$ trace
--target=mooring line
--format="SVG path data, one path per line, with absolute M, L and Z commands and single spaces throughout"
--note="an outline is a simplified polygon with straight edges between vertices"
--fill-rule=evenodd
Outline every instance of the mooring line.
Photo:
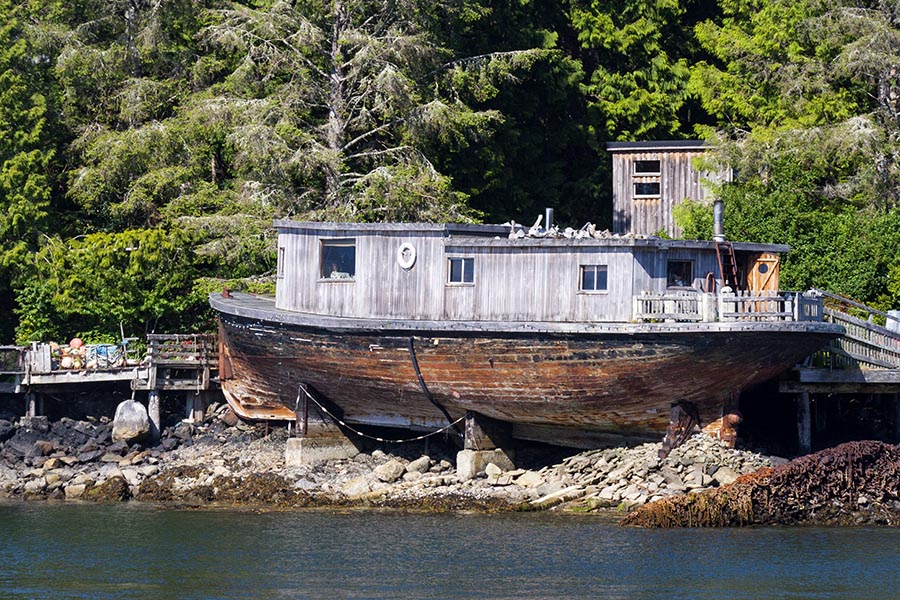
M 404 443 L 424 440 L 429 437 L 445 432 L 454 427 L 465 420 L 465 416 L 461 417 L 442 428 L 435 431 L 412 438 L 402 439 L 388 439 L 366 434 L 355 429 L 333 414 L 310 394 L 302 385 L 298 387 L 298 405 L 299 403 L 299 392 L 301 391 L 321 410 L 332 419 L 348 430 L 359 436 L 373 440 L 386 443 Z

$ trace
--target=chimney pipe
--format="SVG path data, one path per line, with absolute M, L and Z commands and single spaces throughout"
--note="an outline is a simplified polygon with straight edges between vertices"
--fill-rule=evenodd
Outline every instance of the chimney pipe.
M 545 230 L 548 231 L 550 230 L 553 224 L 554 208 L 545 208 Z
M 713 204 L 714 231 L 713 236 L 714 241 L 719 242 L 725 242 L 724 227 L 724 202 L 720 199 L 716 199 Z

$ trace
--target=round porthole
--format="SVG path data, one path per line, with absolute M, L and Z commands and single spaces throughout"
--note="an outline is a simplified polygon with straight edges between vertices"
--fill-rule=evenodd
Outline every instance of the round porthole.
M 403 269 L 408 270 L 412 268 L 416 260 L 416 249 L 412 244 L 407 242 L 402 244 L 398 249 L 397 256 L 398 263 Z
M 760 274 L 764 274 L 768 272 L 769 268 L 767 264 L 760 264 L 758 268 L 758 270 Z

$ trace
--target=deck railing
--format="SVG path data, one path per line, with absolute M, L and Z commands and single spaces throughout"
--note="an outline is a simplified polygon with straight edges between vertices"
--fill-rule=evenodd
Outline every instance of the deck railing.
M 20 346 L 0 346 L 0 375 L 12 375 L 19 374 L 25 371 L 26 347 Z
M 679 291 L 660 294 L 646 293 L 634 297 L 633 320 L 640 322 L 656 321 L 663 322 L 770 321 L 821 321 L 823 317 L 822 297 L 812 293 L 760 293 L 744 292 L 712 294 L 690 291 Z
M 188 365 L 201 364 L 215 366 L 218 361 L 218 337 L 214 334 L 147 334 L 148 350 L 147 354 L 151 363 L 160 364 L 184 364 Z

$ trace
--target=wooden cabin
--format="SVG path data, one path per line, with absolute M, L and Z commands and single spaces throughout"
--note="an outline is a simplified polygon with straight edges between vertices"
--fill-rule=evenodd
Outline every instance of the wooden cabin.
M 715 242 L 674 240 L 598 234 L 581 238 L 512 236 L 510 226 L 483 225 L 306 223 L 278 220 L 277 309 L 332 316 L 395 319 L 534 322 L 629 322 L 636 319 L 635 297 L 658 295 L 693 295 L 722 288 Z M 787 246 L 765 244 L 733 243 L 734 254 L 741 264 L 754 265 L 763 257 L 787 251 Z M 768 273 L 767 289 L 777 290 L 777 269 Z
M 731 172 L 711 173 L 697 170 L 693 162 L 706 152 L 704 142 L 692 140 L 681 141 L 619 142 L 607 144 L 607 149 L 613 157 L 613 232 L 640 235 L 656 235 L 664 233 L 671 238 L 680 238 L 682 233 L 673 220 L 673 207 L 686 199 L 701 201 L 708 200 L 708 193 L 703 184 L 704 180 L 731 181 Z

